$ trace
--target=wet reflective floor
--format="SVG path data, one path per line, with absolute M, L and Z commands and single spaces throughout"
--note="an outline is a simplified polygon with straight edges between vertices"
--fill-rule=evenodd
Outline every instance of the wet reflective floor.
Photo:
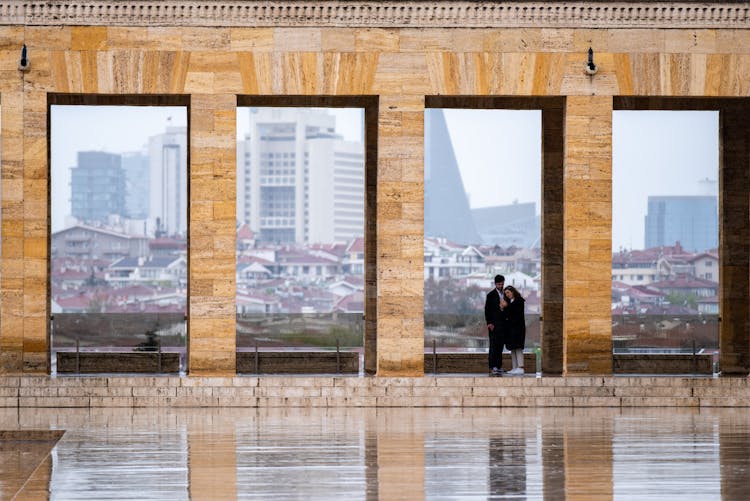
M 672 409 L 494 409 L 490 408 L 354 409 L 152 409 L 0 409 L 0 430 L 67 430 L 57 443 L 0 438 L 0 499 L 83 499 L 196 500 L 249 499 L 446 499 L 643 499 L 750 500 L 750 409 L 696 410 Z

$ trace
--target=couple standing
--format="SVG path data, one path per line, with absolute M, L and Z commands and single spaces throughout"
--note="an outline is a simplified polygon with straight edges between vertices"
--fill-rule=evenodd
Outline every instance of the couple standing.
M 504 345 L 511 352 L 512 370 L 506 374 L 511 375 L 524 375 L 524 361 L 523 350 L 525 342 L 525 330 L 524 299 L 518 291 L 512 286 L 504 287 L 505 278 L 501 275 L 495 275 L 495 288 L 487 294 L 485 306 L 485 317 L 488 328 L 489 338 L 489 368 L 492 376 L 499 376 L 503 374 L 502 365 L 502 353 Z

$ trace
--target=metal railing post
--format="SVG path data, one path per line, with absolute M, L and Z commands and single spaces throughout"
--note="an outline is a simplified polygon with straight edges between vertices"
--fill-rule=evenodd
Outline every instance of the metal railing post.
M 336 373 L 339 374 L 341 373 L 340 348 L 340 343 L 338 337 L 336 340 Z
M 432 340 L 433 356 L 433 372 L 436 376 L 438 373 L 437 355 L 436 348 L 436 340 L 434 339 Z
M 255 374 L 259 374 L 259 362 L 258 343 L 256 338 L 255 343 L 254 366 L 254 372 Z

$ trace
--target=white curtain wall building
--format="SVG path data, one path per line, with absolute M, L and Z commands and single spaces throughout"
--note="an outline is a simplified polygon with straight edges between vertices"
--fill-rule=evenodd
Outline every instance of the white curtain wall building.
M 250 108 L 250 133 L 238 146 L 238 164 L 237 191 L 238 213 L 256 234 L 259 242 L 267 244 L 299 244 L 345 242 L 363 234 L 364 222 L 364 144 L 345 140 L 335 130 L 335 117 L 324 110 L 291 108 Z

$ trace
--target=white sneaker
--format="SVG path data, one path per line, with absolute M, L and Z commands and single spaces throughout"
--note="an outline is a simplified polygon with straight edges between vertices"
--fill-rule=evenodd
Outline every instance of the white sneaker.
M 510 375 L 523 375 L 524 373 L 524 369 L 520 367 L 513 369 L 507 373 Z

